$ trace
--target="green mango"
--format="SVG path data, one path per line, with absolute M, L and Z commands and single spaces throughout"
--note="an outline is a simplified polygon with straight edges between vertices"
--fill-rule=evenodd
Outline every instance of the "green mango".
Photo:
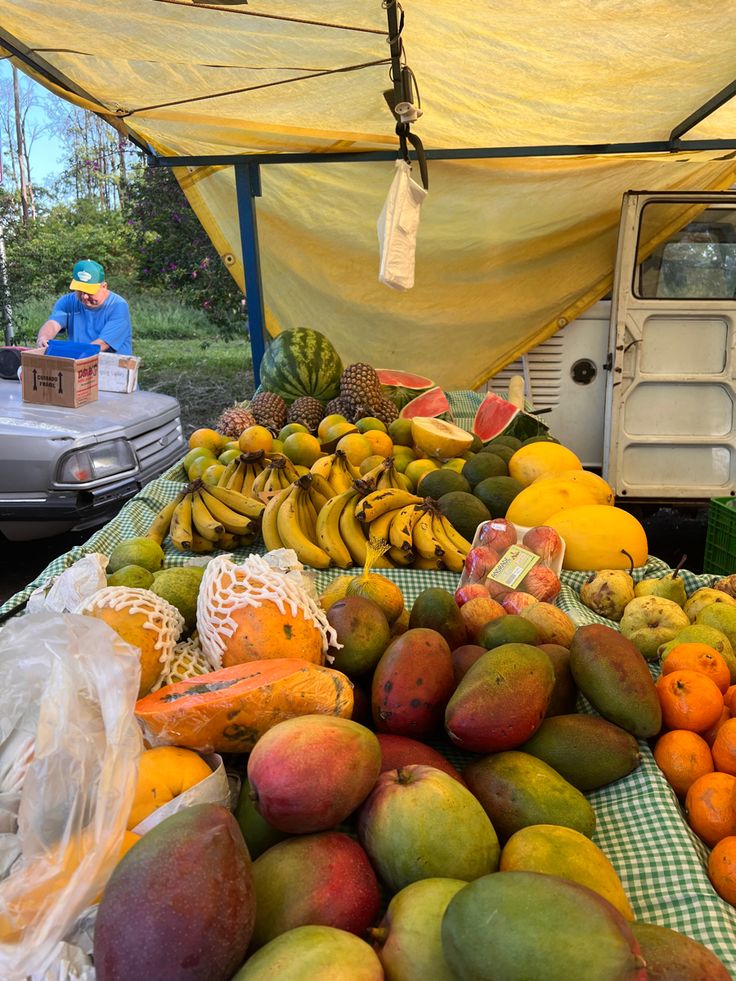
M 351 933 L 331 926 L 308 925 L 295 928 L 278 936 L 252 955 L 233 977 L 232 981 L 301 981 L 311 978 L 348 978 L 352 981 L 383 981 L 385 976 L 379 958 L 368 943 Z
M 250 792 L 251 788 L 248 781 L 244 780 L 242 784 L 235 815 L 252 859 L 256 859 L 265 851 L 273 845 L 285 839 L 288 835 L 269 824 L 259 813 Z
M 546 718 L 531 738 L 519 748 L 545 762 L 579 790 L 585 792 L 604 786 L 627 775 L 640 765 L 641 753 L 637 739 L 623 728 L 597 716 L 574 713 Z
M 730 981 L 731 974 L 711 950 L 694 940 L 678 932 L 662 926 L 648 923 L 635 922 L 631 924 L 634 935 L 640 946 L 642 957 L 646 960 L 648 977 L 651 981 Z
M 485 876 L 468 884 L 451 900 L 443 918 L 441 932 L 444 955 L 456 977 L 468 981 L 490 981 L 497 978 L 506 981 L 528 981 L 534 979 L 559 981 L 643 981 L 647 978 L 645 966 L 629 924 L 611 904 L 587 887 L 554 875 L 523 871 L 504 871 Z
M 466 766 L 461 773 L 470 790 L 480 802 L 490 819 L 500 840 L 505 841 L 521 828 L 536 824 L 559 825 L 572 828 L 589 838 L 593 835 L 596 823 L 595 812 L 586 797 L 545 762 L 525 752 L 512 750 L 489 755 Z

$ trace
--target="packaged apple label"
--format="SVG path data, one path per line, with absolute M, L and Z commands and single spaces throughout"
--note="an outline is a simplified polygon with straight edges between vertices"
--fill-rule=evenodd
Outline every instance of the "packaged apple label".
M 512 590 L 517 588 L 532 567 L 540 562 L 540 556 L 518 544 L 513 544 L 506 549 L 496 565 L 489 572 L 487 577 L 502 585 L 507 586 Z

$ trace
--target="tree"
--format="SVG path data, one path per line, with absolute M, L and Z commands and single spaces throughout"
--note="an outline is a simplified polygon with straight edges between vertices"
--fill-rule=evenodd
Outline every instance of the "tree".
M 244 329 L 246 314 L 244 298 L 209 239 L 174 177 L 167 168 L 142 167 L 129 183 L 125 214 L 139 256 L 138 279 L 140 283 L 175 291 L 182 299 L 205 310 L 213 321 L 226 331 L 238 332 Z
M 8 182 L 13 189 L 20 215 L 25 222 L 36 217 L 36 198 L 30 163 L 33 145 L 46 129 L 43 114 L 48 102 L 39 95 L 39 89 L 28 80 L 19 75 L 16 68 L 12 66 L 12 77 L 0 85 L 0 141 L 8 153 L 3 154 Z

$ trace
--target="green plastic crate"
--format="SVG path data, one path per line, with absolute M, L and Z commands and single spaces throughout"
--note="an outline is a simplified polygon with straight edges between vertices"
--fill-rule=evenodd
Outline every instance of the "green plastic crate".
M 729 575 L 736 572 L 736 498 L 724 497 L 710 499 L 703 569 L 704 573 L 723 575 Z

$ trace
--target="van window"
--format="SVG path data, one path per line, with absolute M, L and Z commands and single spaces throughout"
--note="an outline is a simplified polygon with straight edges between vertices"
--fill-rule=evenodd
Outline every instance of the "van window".
M 703 207 L 699 205 L 663 201 L 649 203 L 642 209 L 638 243 L 639 260 L 636 267 L 633 287 L 635 296 L 645 299 L 732 299 L 736 296 L 736 209 L 731 205 Z

